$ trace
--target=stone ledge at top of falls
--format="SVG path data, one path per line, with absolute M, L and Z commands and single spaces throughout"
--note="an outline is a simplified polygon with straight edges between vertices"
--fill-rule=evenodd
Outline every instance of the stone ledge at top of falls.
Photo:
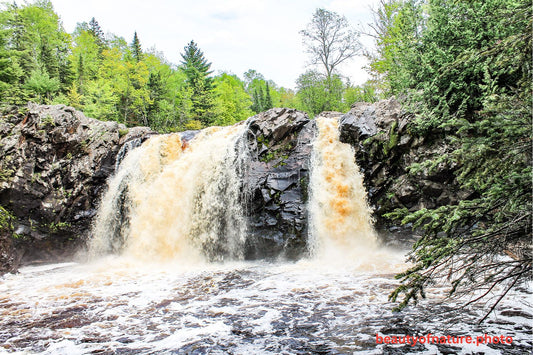
M 15 109 L 3 113 L 0 120 L 0 205 L 10 211 L 14 217 L 9 223 L 13 230 L 15 238 L 10 249 L 17 247 L 16 257 L 11 257 L 13 264 L 22 257 L 27 260 L 32 259 L 58 258 L 71 252 L 74 246 L 77 246 L 87 232 L 96 209 L 99 196 L 105 186 L 106 179 L 114 170 L 116 156 L 122 144 L 134 138 L 144 138 L 153 133 L 148 127 L 138 127 L 130 129 L 116 122 L 104 122 L 86 117 L 80 112 L 71 107 L 60 105 L 51 106 L 30 104 L 23 113 Z M 11 268 L 7 264 L 4 269 Z

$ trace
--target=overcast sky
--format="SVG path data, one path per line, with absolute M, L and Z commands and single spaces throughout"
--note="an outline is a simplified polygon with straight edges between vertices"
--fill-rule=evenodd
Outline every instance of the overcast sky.
M 154 47 L 165 55 L 170 62 L 177 64 L 180 60 L 180 54 L 187 43 L 194 39 L 212 65 L 214 72 L 225 71 L 230 72 L 243 78 L 243 72 L 253 68 L 280 86 L 295 88 L 295 81 L 299 75 L 305 71 L 309 58 L 304 51 L 300 31 L 309 23 L 316 8 L 323 8 L 344 15 L 353 26 L 359 29 L 372 21 L 371 8 L 378 0 L 172 0 L 88 0 L 84 1 L 62 0 L 52 0 L 56 12 L 61 18 L 66 31 L 71 33 L 78 22 L 88 22 L 94 16 L 103 30 L 125 38 L 130 43 L 136 30 L 144 50 Z M 361 57 L 345 63 L 341 70 L 342 74 L 350 78 L 353 84 L 361 84 L 369 77 L 364 68 L 366 61 Z

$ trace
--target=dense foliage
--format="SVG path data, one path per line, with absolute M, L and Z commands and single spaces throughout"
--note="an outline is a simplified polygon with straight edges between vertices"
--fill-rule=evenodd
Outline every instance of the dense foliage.
M 130 44 L 123 38 L 109 33 L 105 35 L 97 20 L 93 18 L 88 22 L 79 23 L 73 34 L 66 33 L 49 0 L 37 0 L 23 5 L 4 4 L 0 16 L 0 102 L 4 105 L 24 105 L 29 101 L 50 104 L 67 104 L 83 111 L 88 116 L 103 120 L 114 120 L 130 126 L 145 125 L 160 131 L 195 129 L 212 125 L 228 125 L 273 107 L 288 107 L 301 109 L 313 115 L 322 110 L 346 110 L 364 89 L 350 85 L 336 76 L 332 92 L 322 92 L 320 108 L 309 101 L 310 90 L 319 93 L 324 83 L 322 78 L 312 81 L 306 80 L 297 92 L 280 87 L 253 69 L 244 74 L 244 80 L 231 73 L 212 74 L 207 57 L 193 40 L 181 51 L 182 61 L 177 65 L 170 63 L 159 53 L 154 50 L 147 51 L 142 48 L 142 35 L 135 32 Z
M 405 297 L 399 308 L 424 295 L 424 290 L 434 282 L 446 279 L 452 284 L 451 294 L 480 290 L 474 301 L 498 291 L 494 305 L 514 287 L 531 277 L 532 203 L 531 185 L 532 181 L 532 76 L 532 9 L 529 0 L 479 0 L 465 1 L 443 0 L 384 0 L 376 14 L 375 28 L 378 51 L 372 59 L 372 68 L 383 84 L 382 91 L 403 97 L 417 118 L 412 127 L 412 133 L 429 137 L 445 137 L 454 148 L 447 154 L 411 167 L 412 175 L 435 168 L 439 163 L 454 167 L 457 182 L 469 197 L 455 204 L 412 212 L 401 210 L 391 215 L 424 230 L 424 236 L 415 244 L 411 259 L 415 266 L 399 275 L 403 284 L 391 295 L 394 300 L 402 293 Z

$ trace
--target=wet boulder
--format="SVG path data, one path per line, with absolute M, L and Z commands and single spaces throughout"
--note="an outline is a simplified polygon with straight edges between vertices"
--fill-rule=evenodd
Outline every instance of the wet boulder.
M 339 125 L 341 141 L 354 147 L 356 161 L 364 175 L 364 183 L 369 195 L 369 200 L 375 212 L 375 218 L 378 228 L 398 229 L 397 222 L 388 220 L 384 215 L 397 209 L 404 208 L 413 211 L 423 208 L 434 208 L 457 200 L 457 195 L 461 193 L 454 174 L 456 166 L 449 162 L 443 162 L 429 168 L 424 165 L 426 161 L 447 154 L 454 149 L 443 136 L 417 133 L 411 129 L 414 116 L 406 112 L 395 98 L 372 103 L 357 103 L 352 106 L 350 111 L 340 118 Z
M 281 256 L 295 258 L 305 254 L 307 247 L 307 203 L 309 175 L 309 165 L 312 148 L 312 143 L 316 130 L 315 124 L 305 113 L 292 109 L 279 109 L 275 108 L 259 114 L 249 119 L 247 129 L 240 143 L 246 146 L 248 156 L 242 168 L 243 197 L 249 223 L 245 254 L 246 259 L 269 258 Z

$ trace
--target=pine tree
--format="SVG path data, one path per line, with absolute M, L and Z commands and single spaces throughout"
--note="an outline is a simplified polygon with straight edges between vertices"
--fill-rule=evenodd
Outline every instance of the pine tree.
M 192 105 L 191 112 L 193 116 L 192 118 L 200 121 L 207 125 L 211 124 L 215 120 L 214 107 L 214 83 L 210 75 L 213 72 L 209 70 L 211 65 L 204 56 L 203 52 L 199 49 L 193 40 L 184 49 L 184 53 L 181 54 L 182 60 L 182 69 L 186 76 L 189 87 L 192 89 Z
M 95 38 L 97 44 L 99 48 L 99 54 L 101 55 L 103 51 L 106 47 L 106 42 L 104 34 L 99 24 L 94 17 L 93 17 L 89 23 L 89 31 Z
M 18 78 L 17 73 L 14 62 L 12 60 L 10 51 L 6 49 L 7 35 L 7 31 L 0 31 L 0 99 L 5 99 L 9 94 L 8 92 L 10 87 L 15 83 Z
M 250 107 L 250 108 L 253 112 L 257 113 L 261 112 L 261 109 L 259 97 L 257 88 L 253 90 L 252 97 L 252 104 Z
M 402 36 L 401 41 L 383 42 L 386 75 L 394 74 L 391 87 L 410 99 L 410 108 L 416 116 L 409 130 L 413 134 L 430 138 L 439 135 L 445 138 L 450 151 L 409 167 L 410 174 L 423 174 L 445 164 L 453 168 L 453 173 L 462 190 L 469 192 L 468 197 L 446 205 L 414 211 L 400 209 L 388 215 L 425 232 L 417 242 L 410 256 L 413 266 L 397 276 L 402 283 L 391 295 L 392 301 L 404 295 L 399 309 L 425 295 L 425 290 L 433 285 L 436 280 L 451 282 L 450 295 L 462 295 L 480 290 L 466 305 L 480 300 L 492 293 L 500 295 L 491 304 L 490 312 L 514 288 L 531 279 L 533 209 L 531 191 L 533 158 L 531 149 L 532 135 L 532 42 L 532 8 L 529 3 L 510 0 L 481 0 L 463 1 L 427 0 L 420 3 L 409 2 L 409 6 L 416 5 L 415 11 L 396 12 L 400 15 L 423 13 L 424 26 L 403 27 L 416 32 Z M 394 20 L 384 34 L 396 33 Z M 403 1 L 393 1 L 400 6 L 406 6 Z
M 44 37 L 41 41 L 40 62 L 42 63 L 46 71 L 51 78 L 59 78 L 59 66 L 57 58 L 54 54 L 52 49 Z
M 132 49 L 132 54 L 134 59 L 138 62 L 140 62 L 142 59 L 142 50 L 140 42 L 136 31 L 134 34 L 134 36 L 133 41 L 131 45 Z
M 270 88 L 268 82 L 266 82 L 266 90 L 265 101 L 264 110 L 267 110 L 273 108 L 273 104 L 270 92 Z
M 149 74 L 147 86 L 148 88 L 150 101 L 148 105 L 147 111 L 148 119 L 150 127 L 157 129 L 161 128 L 158 120 L 158 116 L 160 116 L 160 106 L 164 93 L 164 87 L 161 76 L 160 72 L 153 72 Z
M 78 80 L 78 86 L 80 94 L 83 94 L 84 80 L 85 75 L 84 74 L 84 64 L 82 55 L 80 53 L 79 57 L 78 66 L 78 74 L 77 72 Z

